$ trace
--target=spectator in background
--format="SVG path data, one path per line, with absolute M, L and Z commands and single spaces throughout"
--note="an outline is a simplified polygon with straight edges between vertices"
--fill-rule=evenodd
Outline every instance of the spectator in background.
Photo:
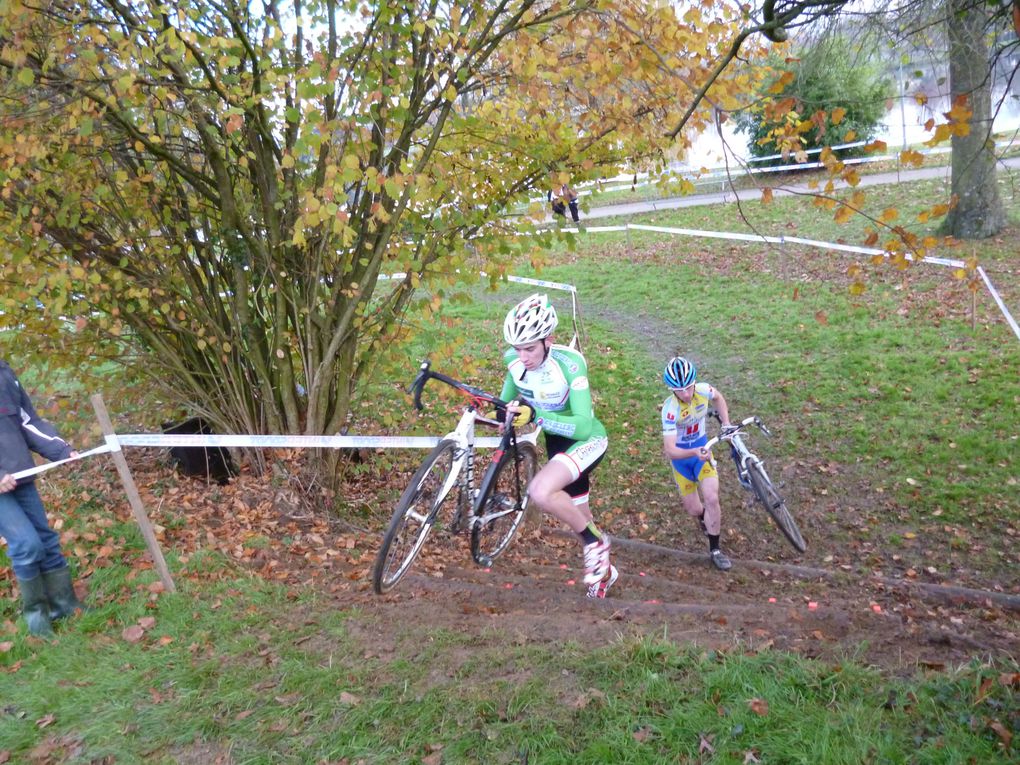
M 566 218 L 566 210 L 569 208 L 572 220 L 576 223 L 579 222 L 579 211 L 577 200 L 579 195 L 571 186 L 565 184 L 556 184 L 548 191 L 547 196 L 552 205 L 553 214 Z
M 78 456 L 72 447 L 58 436 L 54 427 L 37 415 L 27 394 L 9 365 L 0 359 L 0 536 L 6 540 L 8 554 L 21 591 L 24 617 L 30 634 L 47 638 L 53 638 L 52 621 L 85 609 L 75 594 L 68 564 L 61 550 L 59 535 L 49 524 L 33 476 L 15 479 L 13 474 L 34 467 L 33 451 L 52 461 Z

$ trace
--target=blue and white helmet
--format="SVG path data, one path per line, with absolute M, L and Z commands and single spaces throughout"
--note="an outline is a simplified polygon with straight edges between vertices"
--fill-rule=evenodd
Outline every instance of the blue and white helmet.
M 663 380 L 668 387 L 674 389 L 678 389 L 685 388 L 695 382 L 696 376 L 696 368 L 694 364 L 686 359 L 678 356 L 673 358 L 666 364 L 663 376 Z
M 557 313 L 545 294 L 536 293 L 517 304 L 506 316 L 503 327 L 505 341 L 512 346 L 526 345 L 550 336 L 557 327 L 558 322 Z

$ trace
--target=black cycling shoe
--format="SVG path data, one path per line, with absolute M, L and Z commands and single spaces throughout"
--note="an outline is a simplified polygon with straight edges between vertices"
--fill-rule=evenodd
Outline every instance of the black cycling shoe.
M 727 571 L 731 569 L 732 565 L 731 561 L 721 549 L 715 549 L 710 552 L 710 558 L 713 565 L 718 569 L 722 571 Z

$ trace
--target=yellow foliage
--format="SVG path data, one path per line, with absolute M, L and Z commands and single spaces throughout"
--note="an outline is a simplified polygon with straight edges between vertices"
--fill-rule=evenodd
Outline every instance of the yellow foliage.
M 901 163 L 908 166 L 920 167 L 924 161 L 924 155 L 911 149 L 907 149 L 900 152 L 899 158 Z
M 834 217 L 835 222 L 839 224 L 844 224 L 850 221 L 855 211 L 851 207 L 844 205 L 840 205 L 835 214 Z

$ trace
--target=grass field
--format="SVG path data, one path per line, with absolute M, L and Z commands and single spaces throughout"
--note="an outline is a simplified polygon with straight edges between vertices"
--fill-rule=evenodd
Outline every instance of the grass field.
M 881 669 L 849 654 L 831 661 L 735 643 L 726 651 L 708 650 L 669 632 L 612 641 L 608 646 L 532 643 L 500 631 L 461 632 L 446 625 L 390 622 L 385 649 L 372 634 L 367 606 L 339 605 L 311 587 L 269 583 L 218 552 L 168 552 L 179 593 L 162 595 L 113 479 L 48 480 L 46 499 L 59 513 L 77 566 L 88 564 L 90 598 L 101 607 L 63 628 L 55 646 L 25 638 L 12 593 L 0 602 L 0 762 L 75 763 L 680 763 L 931 764 L 1018 762 L 1020 668 L 1014 659 L 981 657 L 957 666 Z M 701 376 L 724 390 L 736 414 L 760 413 L 777 433 L 767 453 L 796 483 L 799 518 L 815 532 L 812 562 L 847 555 L 862 539 L 876 550 L 865 565 L 899 571 L 935 559 L 939 567 L 1015 588 L 1020 422 L 1020 345 L 983 294 L 972 329 L 970 291 L 943 271 L 873 272 L 864 296 L 851 296 L 843 262 L 816 253 L 637 235 L 586 239 L 551 252 L 539 277 L 576 285 L 598 414 L 610 433 L 612 452 L 597 475 L 597 511 L 644 515 L 629 530 L 652 538 L 674 520 L 658 498 L 671 496 L 660 454 L 661 367 L 678 351 L 696 360 Z M 499 392 L 500 323 L 506 308 L 533 288 L 505 284 L 496 292 L 466 287 L 474 302 L 447 300 L 441 317 L 406 348 L 407 380 L 377 380 L 363 391 L 359 423 L 387 413 L 386 433 L 435 434 L 452 426 L 451 399 L 430 387 L 428 414 L 415 416 L 403 391 L 421 357 L 431 353 L 435 367 Z M 767 222 L 796 221 L 801 236 L 829 237 L 828 225 L 802 200 L 777 200 Z M 340 509 L 374 534 L 403 485 L 391 480 L 363 513 L 341 499 Z M 663 225 L 736 225 L 732 207 L 655 215 Z M 984 244 L 1015 310 L 1020 292 L 1013 248 Z M 379 455 L 377 462 L 350 469 L 349 500 L 367 480 L 396 471 L 391 462 L 421 458 Z M 835 499 L 862 512 L 863 527 L 843 527 L 829 509 Z M 881 192 L 905 209 L 924 191 Z M 169 473 L 155 495 L 168 497 L 175 480 Z M 553 294 L 566 327 L 570 303 Z M 32 378 L 43 394 L 55 378 Z

